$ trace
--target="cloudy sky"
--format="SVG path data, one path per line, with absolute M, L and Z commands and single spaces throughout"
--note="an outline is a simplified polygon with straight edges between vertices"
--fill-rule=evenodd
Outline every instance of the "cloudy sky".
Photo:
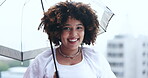
M 148 35 L 148 26 L 147 28 L 148 24 L 147 22 L 148 14 L 147 16 L 148 12 L 148 8 L 147 10 L 148 4 L 147 6 L 148 1 L 146 0 L 106 0 L 105 3 L 106 1 L 107 5 L 111 6 L 112 10 L 114 11 L 116 15 L 114 19 L 112 19 L 117 21 L 115 22 L 111 22 L 115 24 L 112 24 L 117 27 L 114 27 L 119 29 L 118 33 L 127 33 L 135 35 Z M 112 30 L 113 30 L 114 26 L 113 28 L 109 28 Z
M 21 42 L 23 45 L 23 50 L 28 50 L 46 46 L 48 45 L 47 42 L 47 35 L 42 32 L 42 30 L 40 31 L 37 30 L 37 28 L 39 24 L 43 13 L 42 10 L 40 2 L 40 0 L 4 0 L 0 0 L 0 4 L 2 4 L 3 1 L 6 1 L 0 7 L 0 45 L 8 46 L 8 47 L 20 50 L 21 46 Z M 106 33 L 99 35 L 97 39 L 96 44 L 94 47 L 101 51 L 105 51 L 106 45 L 107 40 L 112 39 L 115 35 L 122 34 L 130 34 L 134 36 L 144 35 L 148 36 L 148 25 L 147 21 L 148 15 L 148 8 L 147 10 L 148 4 L 147 6 L 148 1 L 146 0 L 101 0 L 104 4 L 108 6 L 115 14 L 115 15 L 110 22 Z M 52 0 L 43 0 L 45 4 L 45 9 L 46 9 L 51 5 L 53 4 Z M 56 0 L 54 2 L 58 1 L 60 0 Z M 84 0 L 86 1 L 88 0 Z
M 103 0 L 103 1 L 106 5 L 110 7 L 110 8 L 115 14 L 115 15 L 111 21 L 108 27 L 107 32 L 99 36 L 98 35 L 97 44 L 95 47 L 95 48 L 98 47 L 101 49 L 97 49 L 102 51 L 105 52 L 106 48 L 106 46 L 107 40 L 112 39 L 115 35 L 122 34 L 126 34 L 131 35 L 137 37 L 141 35 L 148 36 L 148 24 L 147 20 L 148 16 L 148 8 L 147 10 L 148 4 L 147 6 L 148 1 L 146 0 Z

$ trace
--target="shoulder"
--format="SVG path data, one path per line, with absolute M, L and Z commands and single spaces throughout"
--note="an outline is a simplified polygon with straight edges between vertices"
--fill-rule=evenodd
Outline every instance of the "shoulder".
M 24 78 L 39 78 L 37 77 L 43 78 L 44 72 L 44 70 L 46 66 L 48 63 L 49 62 L 51 62 L 52 58 L 52 53 L 50 49 L 48 49 L 46 50 L 38 55 L 38 57 L 37 55 L 33 61 L 32 61 L 27 70 L 25 73 Z
M 52 60 L 52 53 L 50 49 L 48 49 L 44 51 L 36 56 L 35 59 L 34 58 L 30 65 L 31 67 L 35 67 L 40 68 L 41 66 L 41 68 L 45 66 L 46 66 L 47 62 L 50 62 L 48 61 Z
M 97 69 L 97 71 L 102 73 L 102 77 L 105 78 L 116 78 L 112 71 L 110 66 L 109 63 L 104 55 L 105 54 L 99 53 L 101 52 L 96 51 L 93 49 L 91 48 L 85 47 L 81 50 L 83 50 L 84 57 L 88 60 L 86 61 L 90 63 L 90 65 L 94 65 L 92 66 L 96 68 L 94 69 Z
M 103 53 L 101 53 L 91 48 L 85 47 L 83 48 L 82 49 L 84 56 L 85 57 L 92 60 L 93 61 L 100 66 L 107 66 L 105 65 L 109 66 L 108 62 L 106 58 Z
M 35 59 L 40 59 L 47 58 L 52 55 L 51 49 L 48 49 L 44 51 L 35 57 Z
M 47 62 L 52 59 L 51 56 L 52 58 L 52 53 L 50 48 L 46 50 L 36 56 L 34 60 L 34 63 L 42 64 Z
M 100 61 L 98 60 L 104 58 L 104 55 L 101 53 L 91 48 L 87 47 L 83 47 L 82 49 L 84 56 L 85 56 L 94 60 Z

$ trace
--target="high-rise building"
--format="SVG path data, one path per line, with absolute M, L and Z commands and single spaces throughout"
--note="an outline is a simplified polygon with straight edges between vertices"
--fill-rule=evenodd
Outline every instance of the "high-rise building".
M 107 58 L 110 64 L 113 71 L 117 77 L 118 78 L 148 78 L 148 37 L 144 36 L 139 36 L 141 37 L 136 38 L 132 36 L 126 35 L 118 35 L 114 37 L 114 39 L 108 41 L 107 44 Z

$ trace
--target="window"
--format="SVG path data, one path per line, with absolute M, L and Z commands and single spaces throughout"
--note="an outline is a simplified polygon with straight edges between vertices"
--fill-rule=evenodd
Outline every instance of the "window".
M 123 43 L 110 43 L 109 42 L 108 47 L 113 48 L 123 48 Z
M 146 71 L 144 69 L 142 73 L 144 76 L 146 73 Z
M 144 51 L 143 54 L 144 58 L 146 54 Z
M 145 45 L 147 44 L 143 43 L 143 47 L 145 47 Z
M 121 42 L 119 45 L 119 48 L 123 48 L 123 44 Z
M 108 53 L 107 56 L 110 57 L 123 57 L 123 53 Z
M 124 73 L 122 72 L 114 72 L 114 74 L 118 77 L 123 77 Z
M 145 63 L 147 62 L 143 61 L 143 65 L 147 64 Z
M 110 44 L 109 42 L 108 47 L 113 48 L 115 48 L 115 44 L 111 43 Z
M 123 67 L 124 64 L 120 62 L 119 63 L 111 62 L 109 64 L 114 67 Z

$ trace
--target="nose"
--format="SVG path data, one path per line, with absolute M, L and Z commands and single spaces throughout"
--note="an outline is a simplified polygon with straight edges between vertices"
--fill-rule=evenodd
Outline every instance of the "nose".
M 72 28 L 74 29 L 71 29 L 70 34 L 70 36 L 74 37 L 77 36 L 78 33 L 77 33 L 76 29 Z

